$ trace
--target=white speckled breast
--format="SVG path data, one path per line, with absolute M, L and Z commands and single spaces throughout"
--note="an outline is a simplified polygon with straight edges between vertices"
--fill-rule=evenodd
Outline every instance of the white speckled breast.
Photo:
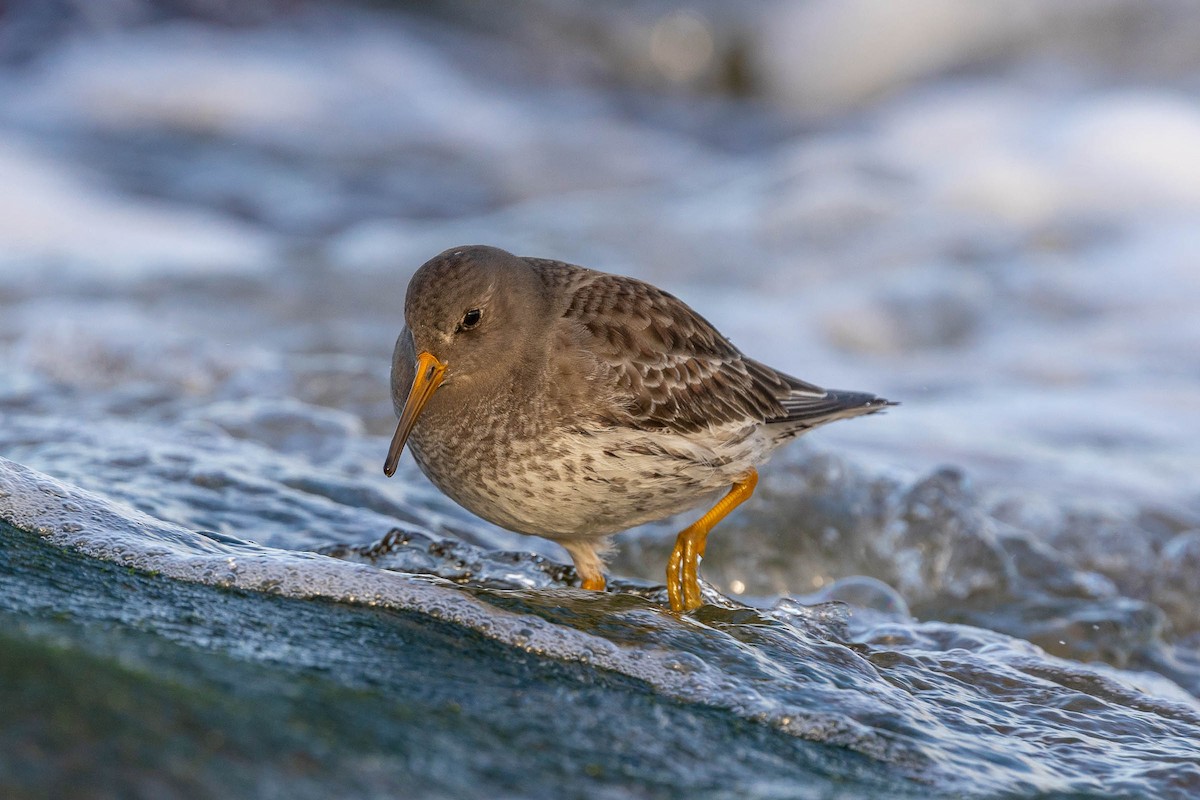
M 500 424 L 480 429 L 468 424 L 469 414 L 458 425 L 438 426 L 435 436 L 425 436 L 418 424 L 411 440 L 412 450 L 421 469 L 439 489 L 473 513 L 510 530 L 556 539 L 604 536 L 696 506 L 717 491 L 723 490 L 764 459 L 774 443 L 756 428 L 729 433 L 714 431 L 705 443 L 695 435 L 655 434 L 621 428 L 541 430 L 535 438 L 525 437 Z

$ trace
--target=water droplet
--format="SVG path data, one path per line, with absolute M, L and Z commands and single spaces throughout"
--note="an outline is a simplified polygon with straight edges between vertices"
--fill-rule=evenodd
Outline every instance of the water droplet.
M 704 668 L 704 663 L 697 657 L 689 653 L 677 653 L 667 657 L 662 664 L 669 670 L 685 674 L 691 674 L 700 671 Z

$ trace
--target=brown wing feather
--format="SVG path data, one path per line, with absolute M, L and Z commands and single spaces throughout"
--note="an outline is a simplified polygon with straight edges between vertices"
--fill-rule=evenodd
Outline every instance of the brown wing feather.
M 730 423 L 786 421 L 790 416 L 786 401 L 799 391 L 821 397 L 823 390 L 782 375 L 746 357 L 701 316 L 675 297 L 641 281 L 543 260 L 528 259 L 542 271 L 548 284 L 565 287 L 569 300 L 562 317 L 583 333 L 584 345 L 606 369 L 625 403 L 617 423 L 640 428 L 689 432 Z
M 706 320 L 674 296 L 640 280 L 600 272 L 552 260 L 527 258 L 548 286 L 564 299 L 560 312 L 576 342 L 599 363 L 622 405 L 619 411 L 609 411 L 609 422 L 651 430 L 669 430 L 686 433 L 724 424 L 768 424 L 793 434 L 838 419 L 874 413 L 895 404 L 869 393 L 828 390 L 777 371 L 742 354 Z

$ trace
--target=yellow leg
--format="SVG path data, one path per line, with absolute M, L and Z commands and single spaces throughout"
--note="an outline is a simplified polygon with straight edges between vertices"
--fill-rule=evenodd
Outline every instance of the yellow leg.
M 667 566 L 667 586 L 670 605 L 674 612 L 697 609 L 701 603 L 698 574 L 699 560 L 705 554 L 707 534 L 735 508 L 751 496 L 757 484 L 757 472 L 752 469 L 743 479 L 735 483 L 727 495 L 698 520 L 679 534 Z
M 601 574 L 600 576 L 584 578 L 581 582 L 581 588 L 585 590 L 596 591 L 604 591 L 606 586 L 606 582 L 604 577 Z
M 563 546 L 572 557 L 580 583 L 582 589 L 594 591 L 602 591 L 607 587 L 603 571 L 603 563 L 597 552 L 595 540 L 579 539 L 562 542 Z

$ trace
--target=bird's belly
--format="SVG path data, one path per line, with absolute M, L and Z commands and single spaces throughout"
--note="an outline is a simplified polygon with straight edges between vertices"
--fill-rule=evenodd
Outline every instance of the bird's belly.
M 765 453 L 740 450 L 734 456 L 714 457 L 709 450 L 681 437 L 677 447 L 665 447 L 661 436 L 648 441 L 625 431 L 570 432 L 531 440 L 445 442 L 413 439 L 413 452 L 421 469 L 439 489 L 471 512 L 509 530 L 556 539 L 603 536 L 695 507 L 732 483 L 765 458 Z

